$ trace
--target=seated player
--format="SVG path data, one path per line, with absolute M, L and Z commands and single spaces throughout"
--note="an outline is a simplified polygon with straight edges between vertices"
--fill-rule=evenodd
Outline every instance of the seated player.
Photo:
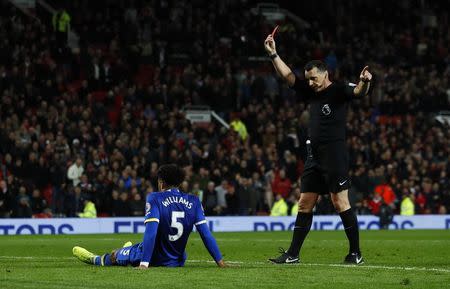
M 226 267 L 219 249 L 207 225 L 200 200 L 194 195 L 189 195 L 179 191 L 178 186 L 184 181 L 184 171 L 176 165 L 168 164 L 160 167 L 158 171 L 158 188 L 160 192 L 151 193 L 147 196 L 145 220 L 146 225 L 143 242 L 133 245 L 126 243 L 124 247 L 102 255 L 96 255 L 83 248 L 77 246 L 73 248 L 73 255 L 85 263 L 102 266 L 110 266 L 114 265 L 123 266 L 129 265 L 145 269 L 151 266 L 179 267 L 184 265 L 186 258 L 185 248 L 190 234 L 195 224 L 205 246 L 219 267 Z

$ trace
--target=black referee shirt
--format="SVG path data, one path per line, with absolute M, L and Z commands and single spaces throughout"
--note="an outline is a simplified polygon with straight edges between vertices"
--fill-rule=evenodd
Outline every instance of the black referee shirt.
M 313 146 L 320 144 L 346 140 L 346 120 L 348 103 L 354 96 L 353 91 L 356 85 L 349 83 L 333 83 L 324 90 L 317 92 L 310 88 L 306 81 L 296 78 L 293 88 L 296 92 L 298 98 L 310 104 L 309 137 Z

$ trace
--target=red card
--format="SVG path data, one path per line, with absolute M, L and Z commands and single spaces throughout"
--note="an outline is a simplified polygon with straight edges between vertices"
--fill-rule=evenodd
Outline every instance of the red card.
M 274 29 L 271 34 L 272 37 L 274 37 L 279 27 L 279 25 L 277 25 Z

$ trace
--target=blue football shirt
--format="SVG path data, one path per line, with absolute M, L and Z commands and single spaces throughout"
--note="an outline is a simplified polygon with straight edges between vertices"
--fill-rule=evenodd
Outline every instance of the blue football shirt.
M 200 202 L 198 196 L 183 193 L 177 189 L 171 189 L 166 191 L 152 193 L 147 196 L 146 205 L 145 223 L 154 221 L 159 223 L 153 253 L 149 264 L 155 266 L 183 266 L 186 259 L 186 255 L 185 250 L 189 235 L 192 231 L 194 225 L 206 223 L 204 213 Z

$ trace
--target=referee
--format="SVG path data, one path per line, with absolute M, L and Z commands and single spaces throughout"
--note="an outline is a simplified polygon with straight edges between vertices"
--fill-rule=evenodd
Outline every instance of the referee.
M 296 91 L 297 97 L 310 104 L 309 139 L 306 144 L 308 153 L 304 171 L 301 180 L 301 194 L 298 204 L 298 211 L 290 247 L 287 251 L 282 250 L 280 257 L 268 259 L 272 262 L 278 264 L 299 262 L 299 252 L 305 238 L 310 230 L 313 217 L 312 211 L 320 194 L 330 194 L 333 205 L 339 214 L 349 242 L 349 253 L 345 258 L 344 263 L 360 264 L 364 262 L 360 252 L 358 227 L 357 218 L 350 205 L 348 195 L 348 190 L 350 183 L 348 172 L 348 154 L 346 146 L 346 126 L 347 104 L 352 98 L 361 97 L 368 94 L 372 77 L 367 66 L 362 70 L 358 84 L 330 82 L 325 62 L 317 60 L 311 61 L 304 66 L 305 80 L 299 80 L 278 55 L 276 51 L 276 46 L 273 36 L 269 34 L 264 43 L 265 48 L 278 74 L 290 87 Z

